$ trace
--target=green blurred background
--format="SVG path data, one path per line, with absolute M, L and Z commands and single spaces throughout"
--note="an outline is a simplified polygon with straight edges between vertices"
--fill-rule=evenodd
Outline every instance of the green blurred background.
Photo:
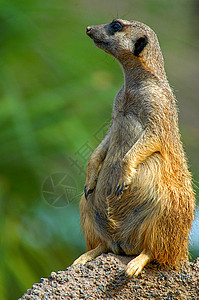
M 0 88 L 1 98 L 0 121 L 0 201 L 1 205 L 0 216 L 1 231 L 0 266 L 0 299 L 16 299 L 42 277 L 48 277 L 51 271 L 64 270 L 81 253 L 85 251 L 84 239 L 81 233 L 79 217 L 78 204 L 84 186 L 86 165 L 89 155 L 103 137 L 110 119 L 114 96 L 123 83 L 123 76 L 118 64 L 114 59 L 95 47 L 85 33 L 86 26 L 108 22 L 117 17 L 138 20 L 151 26 L 158 35 L 165 59 L 167 75 L 177 97 L 180 113 L 179 120 L 182 137 L 192 173 L 196 192 L 199 179 L 199 162 L 198 158 L 199 146 L 199 103 L 198 99 L 199 95 L 199 1 L 173 0 L 120 1 L 56 0 L 0 0 Z M 193 242 L 190 246 L 193 260 L 199 253 L 199 221 L 194 221 Z

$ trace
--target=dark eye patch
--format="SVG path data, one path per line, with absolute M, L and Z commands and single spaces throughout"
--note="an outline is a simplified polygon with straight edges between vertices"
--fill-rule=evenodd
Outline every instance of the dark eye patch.
M 110 24 L 109 28 L 112 34 L 116 33 L 114 32 L 122 31 L 123 29 L 123 25 L 118 21 L 114 21 Z

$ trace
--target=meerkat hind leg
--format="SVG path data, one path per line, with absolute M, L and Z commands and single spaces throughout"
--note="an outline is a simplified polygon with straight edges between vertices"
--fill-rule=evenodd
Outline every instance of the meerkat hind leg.
M 130 261 L 127 265 L 126 270 L 126 274 L 131 277 L 134 275 L 134 276 L 138 276 L 143 269 L 146 264 L 151 261 L 151 256 L 147 253 L 144 251 L 142 251 L 140 255 L 139 255 L 135 258 Z
M 83 254 L 73 262 L 72 266 L 79 264 L 83 264 L 83 265 L 87 262 L 92 260 L 103 253 L 106 253 L 107 252 L 107 248 L 103 245 L 101 244 L 99 245 L 95 248 Z

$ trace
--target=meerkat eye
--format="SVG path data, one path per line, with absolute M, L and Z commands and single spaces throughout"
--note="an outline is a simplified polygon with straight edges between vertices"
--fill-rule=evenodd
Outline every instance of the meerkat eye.
M 123 27 L 121 23 L 117 21 L 115 23 L 115 21 L 110 24 L 110 29 L 112 33 L 119 32 L 117 31 L 122 31 L 123 29 Z

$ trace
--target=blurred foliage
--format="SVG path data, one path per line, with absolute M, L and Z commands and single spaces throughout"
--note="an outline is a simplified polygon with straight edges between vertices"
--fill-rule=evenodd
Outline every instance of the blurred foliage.
M 139 20 L 151 26 L 158 34 L 165 58 L 168 77 L 177 96 L 180 109 L 180 126 L 183 140 L 196 185 L 199 180 L 198 141 L 199 132 L 198 121 L 198 91 L 199 8 L 198 1 L 174 0 L 119 1 L 57 0 L 0 0 L 0 89 L 1 99 L 0 122 L 0 197 L 1 209 L 0 213 L 1 237 L 0 299 L 16 299 L 42 277 L 49 276 L 50 272 L 66 268 L 85 248 L 84 241 L 80 231 L 78 204 L 84 184 L 86 163 L 91 150 L 95 148 L 100 139 L 97 133 L 102 134 L 110 119 L 114 95 L 121 85 L 123 78 L 120 68 L 113 59 L 94 47 L 85 34 L 85 26 L 93 24 L 97 24 L 111 20 L 116 17 Z M 75 192 L 70 203 L 59 208 L 59 204 L 45 201 L 43 191 L 48 177 L 53 174 L 65 174 L 74 180 Z M 87 144 L 87 153 L 82 156 L 81 169 L 72 163 Z M 193 244 L 193 257 L 199 254 L 198 248 Z

